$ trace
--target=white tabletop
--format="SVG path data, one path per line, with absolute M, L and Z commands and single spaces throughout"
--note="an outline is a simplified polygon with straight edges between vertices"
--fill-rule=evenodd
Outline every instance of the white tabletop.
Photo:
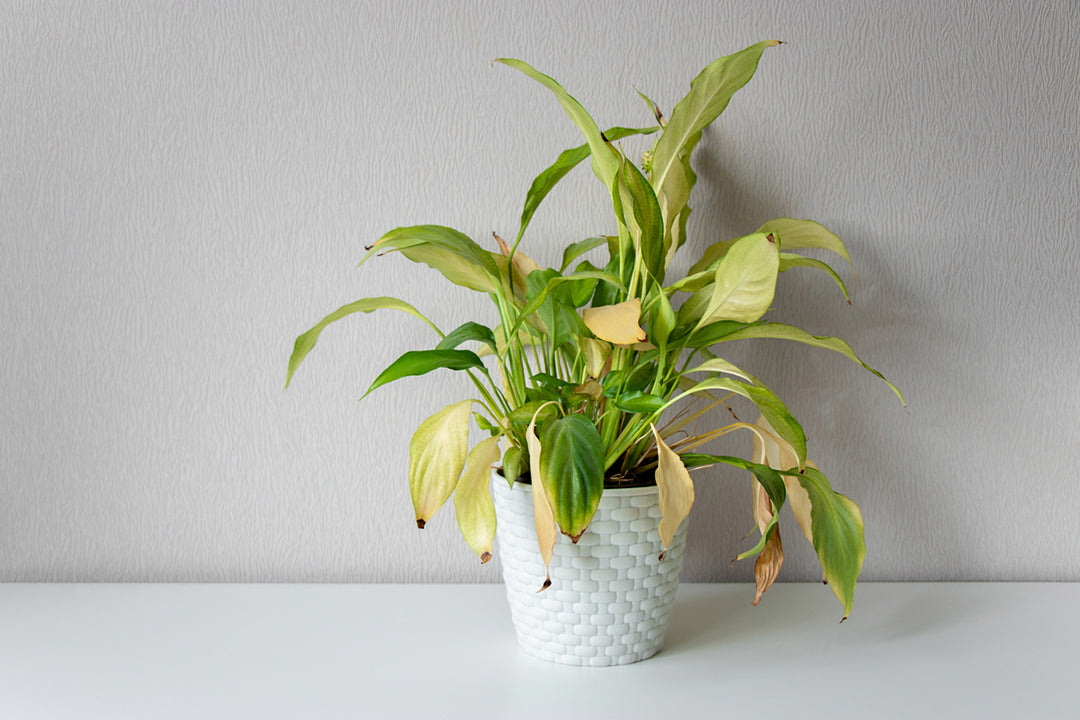
M 1080 703 L 1076 700 L 1080 655 L 1080 584 L 862 584 L 851 619 L 838 625 L 841 609 L 828 589 L 818 584 L 776 584 L 757 608 L 752 608 L 753 585 L 682 585 L 664 651 L 646 662 L 615 668 L 569 668 L 533 659 L 517 649 L 501 585 L 0 585 L 0 718 L 231 718 L 532 718 L 559 716 L 579 718 L 919 718 L 954 717 L 1080 718 Z

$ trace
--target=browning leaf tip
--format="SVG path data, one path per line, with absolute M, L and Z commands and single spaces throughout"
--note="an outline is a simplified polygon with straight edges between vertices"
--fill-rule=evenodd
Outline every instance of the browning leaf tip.
M 426 522 L 424 519 L 417 519 L 416 524 L 417 522 L 417 527 L 421 530 L 425 528 Z
M 491 560 L 492 556 L 491 552 L 484 552 L 480 558 L 481 564 L 484 564 Z
M 662 551 L 661 551 L 658 558 L 658 561 L 662 562 L 664 559 L 666 555 L 666 549 Z
M 551 580 L 549 576 L 545 581 L 542 586 L 537 592 L 538 593 L 543 591 L 547 589 L 552 585 Z

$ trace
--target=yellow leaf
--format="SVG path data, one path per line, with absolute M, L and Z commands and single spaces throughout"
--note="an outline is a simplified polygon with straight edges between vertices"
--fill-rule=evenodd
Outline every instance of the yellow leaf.
M 635 299 L 613 305 L 584 309 L 583 314 L 584 323 L 596 337 L 618 345 L 631 345 L 638 342 L 645 342 L 648 337 L 639 324 L 641 306 L 640 299 Z
M 512 261 L 515 269 L 523 278 L 527 278 L 532 271 L 541 269 L 537 263 L 523 253 L 515 250 Z M 510 257 L 511 249 L 501 237 L 494 233 L 493 236 L 497 242 L 501 254 L 506 257 Z
M 604 372 L 607 362 L 611 355 L 612 349 L 611 344 L 592 338 L 581 338 L 580 343 L 580 348 L 585 358 L 586 370 L 588 376 L 592 378 L 600 378 Z
M 539 547 L 547 575 L 541 590 L 545 590 L 551 585 L 550 574 L 547 570 L 552 559 L 554 546 L 558 535 L 558 531 L 553 512 L 546 495 L 540 470 L 541 445 L 535 433 L 535 423 L 536 415 L 535 413 L 526 431 L 526 439 L 529 451 L 532 499 L 534 504 L 535 524 Z
M 661 559 L 672 544 L 676 531 L 689 513 L 694 500 L 694 490 L 691 478 L 679 456 L 666 445 L 654 425 L 651 425 L 658 451 L 658 467 L 655 475 L 658 488 L 661 513 L 662 517 L 659 526 L 659 533 L 665 549 L 661 554 Z
M 473 400 L 466 400 L 448 406 L 425 420 L 416 431 L 410 443 L 409 485 L 418 527 L 423 528 L 432 515 L 444 504 L 454 490 L 465 464 L 468 447 L 469 418 Z
M 481 441 L 469 452 L 465 470 L 458 483 L 454 495 L 454 502 L 459 529 L 466 541 L 484 564 L 490 560 L 496 524 L 495 508 L 490 493 L 491 466 L 500 459 L 499 437 L 490 437 Z
M 757 425 L 765 432 L 759 436 L 763 444 L 764 463 L 777 470 L 790 470 L 798 467 L 797 457 L 790 445 L 777 436 L 764 416 L 758 418 Z M 811 504 L 808 492 L 796 478 L 784 475 L 784 479 L 788 500 L 801 530 L 809 542 L 813 543 L 811 513 Z M 807 459 L 806 466 L 817 469 L 815 464 Z

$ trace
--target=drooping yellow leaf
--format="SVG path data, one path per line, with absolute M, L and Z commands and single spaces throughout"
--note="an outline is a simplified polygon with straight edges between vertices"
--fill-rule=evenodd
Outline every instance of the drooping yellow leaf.
M 799 467 L 795 452 L 789 445 L 776 435 L 768 421 L 763 416 L 758 418 L 757 425 L 766 432 L 755 436 L 760 438 L 763 445 L 764 463 L 777 470 L 788 470 Z M 801 530 L 809 542 L 813 543 L 811 513 L 811 504 L 808 492 L 803 487 L 796 478 L 784 475 L 784 479 L 788 500 Z M 805 466 L 817 469 L 815 464 L 808 459 Z
M 535 414 L 526 431 L 526 437 L 530 458 L 531 489 L 535 516 L 535 526 L 541 555 L 545 565 L 546 577 L 540 591 L 544 590 L 551 586 L 550 574 L 547 570 L 553 555 L 553 549 L 558 536 L 558 528 L 543 485 L 543 479 L 540 470 L 540 456 L 542 448 L 538 438 L 535 433 Z
M 658 451 L 658 467 L 655 474 L 656 481 L 659 491 L 659 502 L 662 516 L 659 525 L 659 533 L 665 549 L 660 556 L 661 560 L 672 544 L 676 531 L 689 513 L 694 501 L 694 489 L 692 480 L 680 457 L 664 442 L 655 426 L 651 425 Z
M 519 250 L 514 250 L 512 261 L 515 271 L 520 274 L 522 278 L 527 278 L 532 271 L 541 269 L 537 263 Z M 501 254 L 506 257 L 510 257 L 511 249 L 501 237 L 494 233 L 493 236 L 497 242 Z
M 635 298 L 618 304 L 586 309 L 583 312 L 583 319 L 586 326 L 597 337 L 617 345 L 630 345 L 647 340 L 647 335 L 639 324 L 641 305 L 640 299 Z
M 466 400 L 448 406 L 428 418 L 419 426 L 410 443 L 409 485 L 418 527 L 422 529 L 430 518 L 445 502 L 454 490 L 465 464 L 468 448 L 468 424 L 473 400 Z
M 466 541 L 484 564 L 490 560 L 496 525 L 496 515 L 490 492 L 491 466 L 500 459 L 499 439 L 496 435 L 482 440 L 469 452 L 465 470 L 458 483 L 454 495 L 454 502 L 459 529 Z

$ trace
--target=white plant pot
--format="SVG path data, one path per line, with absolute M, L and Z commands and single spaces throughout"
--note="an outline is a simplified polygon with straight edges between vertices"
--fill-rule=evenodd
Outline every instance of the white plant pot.
M 502 476 L 493 473 L 493 493 L 497 517 L 497 549 L 518 642 L 526 652 L 543 660 L 570 665 L 604 666 L 628 664 L 649 658 L 661 649 L 670 618 L 681 569 L 687 522 L 683 522 L 663 560 L 658 559 L 663 549 L 658 530 L 660 513 L 657 487 L 605 490 L 590 526 L 575 545 L 564 534 L 559 536 L 550 566 L 551 587 L 538 593 L 546 576 L 537 541 L 531 486 L 518 483 L 511 490 Z

